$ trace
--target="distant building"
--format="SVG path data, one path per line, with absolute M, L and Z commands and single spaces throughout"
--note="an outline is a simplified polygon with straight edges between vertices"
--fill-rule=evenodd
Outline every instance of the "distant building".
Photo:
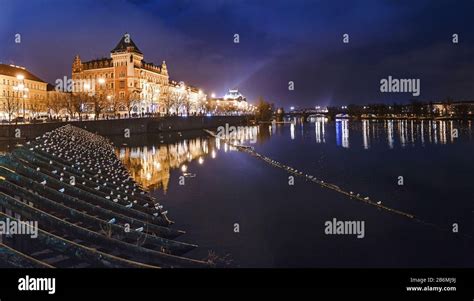
M 248 103 L 246 98 L 236 89 L 230 89 L 223 97 L 219 98 L 213 98 L 209 99 L 209 106 L 211 107 L 211 111 L 220 112 L 244 112 L 248 111 L 251 107 Z
M 456 115 L 474 115 L 474 101 L 447 101 L 445 102 L 435 102 L 427 105 L 431 107 L 429 108 L 433 114 L 437 116 Z
M 0 64 L 0 118 L 3 120 L 20 116 L 26 117 L 30 117 L 45 109 L 45 102 L 47 98 L 47 83 L 23 67 L 12 65 Z
M 72 69 L 72 76 L 75 92 L 93 92 L 109 99 L 114 99 L 121 103 L 120 111 L 125 112 L 130 111 L 135 114 L 156 113 L 182 113 L 186 111 L 191 114 L 199 110 L 195 104 L 189 105 L 189 111 L 184 108 L 187 101 L 197 100 L 204 101 L 206 96 L 196 88 L 170 81 L 167 66 L 165 61 L 158 65 L 145 61 L 143 54 L 128 34 L 125 34 L 118 43 L 115 48 L 111 50 L 109 58 L 104 58 L 88 61 L 82 61 L 78 54 L 74 59 Z M 176 98 L 183 98 L 184 100 L 180 102 Z M 182 97 L 178 94 L 187 94 Z M 175 98 L 171 102 L 170 97 Z

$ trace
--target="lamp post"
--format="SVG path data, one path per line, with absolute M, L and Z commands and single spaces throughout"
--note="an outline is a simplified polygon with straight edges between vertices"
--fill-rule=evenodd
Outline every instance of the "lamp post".
M 106 82 L 104 78 L 100 78 L 98 79 L 99 87 L 99 99 L 95 101 L 95 104 L 93 105 L 97 105 L 100 106 L 104 104 L 98 103 L 103 101 L 104 93 L 105 82 Z M 99 109 L 95 108 L 95 114 L 99 111 L 97 110 Z M 99 119 L 99 116 L 96 116 L 96 119 Z
M 24 79 L 24 75 L 20 74 L 16 76 L 16 77 L 18 81 L 17 85 L 13 87 L 13 90 L 17 92 L 17 97 L 19 101 L 20 97 L 21 97 L 22 101 L 22 111 L 23 111 L 22 115 L 24 120 L 26 119 L 25 112 L 25 101 L 27 97 L 27 94 L 29 90 L 26 86 L 25 88 Z

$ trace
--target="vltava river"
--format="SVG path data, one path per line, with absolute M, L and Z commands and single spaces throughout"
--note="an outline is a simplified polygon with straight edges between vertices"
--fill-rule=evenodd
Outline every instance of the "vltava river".
M 415 215 L 421 222 L 397 215 L 353 199 L 300 178 L 295 178 L 294 185 L 289 185 L 289 174 L 207 135 L 203 132 L 180 134 L 173 138 L 151 135 L 125 145 L 117 144 L 117 153 L 137 181 L 151 190 L 166 208 L 177 227 L 188 232 L 180 239 L 200 245 L 189 256 L 202 259 L 211 251 L 221 257 L 223 261 L 237 267 L 451 267 L 474 266 L 472 237 L 474 233 L 474 192 L 473 188 L 474 154 L 473 126 L 471 121 L 361 121 L 339 120 L 332 122 L 319 118 L 306 123 L 264 125 L 249 128 L 242 134 L 240 142 L 254 147 L 257 152 L 349 191 L 380 201 L 383 205 Z M 362 239 L 353 235 L 325 235 L 325 222 L 335 219 L 343 221 L 364 221 L 365 233 Z M 458 232 L 452 233 L 455 226 Z

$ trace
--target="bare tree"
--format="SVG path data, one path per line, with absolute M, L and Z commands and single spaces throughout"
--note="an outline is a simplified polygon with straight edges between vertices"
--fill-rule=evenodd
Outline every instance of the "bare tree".
M 127 108 L 129 117 L 131 117 L 131 113 L 134 106 L 135 105 L 138 98 L 137 94 L 133 92 L 131 92 L 126 95 L 122 102 L 125 107 Z
M 46 108 L 50 119 L 52 118 L 52 113 L 53 111 L 55 115 L 58 115 L 61 110 L 68 107 L 67 106 L 66 99 L 69 95 L 68 94 L 64 94 L 60 92 L 51 92 L 46 95 L 48 96 L 47 97 L 45 103 Z
M 66 107 L 68 114 L 72 117 L 73 117 L 77 114 L 80 120 L 82 120 L 82 114 L 85 110 L 85 106 L 89 99 L 89 95 L 88 97 L 87 93 L 80 92 L 72 94 L 70 94 L 66 99 Z
M 105 96 L 102 94 L 98 94 L 100 95 L 94 94 L 96 95 L 89 96 L 89 98 L 88 98 L 90 102 L 93 106 L 94 112 L 94 117 L 96 121 L 98 119 L 100 114 L 106 109 L 108 105 Z
M 184 109 L 187 115 L 188 114 L 190 107 L 190 100 L 189 95 L 186 90 L 178 89 L 174 89 L 171 93 L 171 105 L 170 107 L 175 109 L 176 113 L 179 114 L 181 109 L 184 108 Z
M 42 110 L 43 112 L 46 105 L 46 99 L 38 99 L 34 100 L 30 99 L 29 104 L 29 108 L 33 119 L 34 118 L 37 116 L 38 112 L 39 114 Z
M 109 96 L 111 97 L 108 97 L 106 102 L 107 104 L 108 109 L 116 116 L 119 114 L 120 110 L 120 107 L 124 104 L 120 100 L 113 96 Z
M 182 93 L 181 99 L 180 104 L 181 102 L 181 107 L 184 108 L 186 116 L 187 114 L 188 116 L 192 105 L 190 96 L 188 91 L 184 91 L 184 93 Z
M 169 115 L 169 112 L 173 104 L 173 94 L 170 90 L 170 88 L 167 88 L 163 93 L 161 99 L 160 106 L 164 108 L 165 110 L 165 115 Z
M 19 99 L 18 97 L 10 96 L 5 96 L 3 99 L 2 103 L 3 111 L 7 113 L 8 118 L 8 122 L 11 123 L 12 116 L 17 112 L 18 112 L 20 105 Z

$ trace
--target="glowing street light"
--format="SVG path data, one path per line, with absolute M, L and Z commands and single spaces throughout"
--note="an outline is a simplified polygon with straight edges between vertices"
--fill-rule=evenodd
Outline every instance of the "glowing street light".
M 213 92 L 211 95 L 212 98 L 215 98 L 216 96 L 215 92 L 214 94 Z
M 105 83 L 105 79 L 103 78 L 99 78 L 98 81 L 100 85 L 101 83 L 101 85 Z
M 24 75 L 20 74 L 19 74 L 16 76 L 17 80 L 22 81 L 24 80 Z

